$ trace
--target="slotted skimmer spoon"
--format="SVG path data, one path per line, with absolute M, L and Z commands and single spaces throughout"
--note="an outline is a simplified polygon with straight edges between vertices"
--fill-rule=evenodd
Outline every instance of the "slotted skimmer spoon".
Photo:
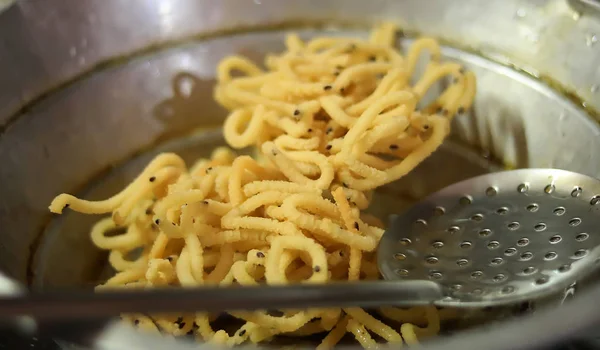
M 404 213 L 393 218 L 378 247 L 378 264 L 385 281 L 309 285 L 238 287 L 230 288 L 204 287 L 191 289 L 175 288 L 158 290 L 105 292 L 96 294 L 90 292 L 23 294 L 19 296 L 5 296 L 0 299 L 0 317 L 11 317 L 24 314 L 43 319 L 71 319 L 114 315 L 125 312 L 175 312 L 274 309 L 295 309 L 321 307 L 437 305 L 455 307 L 479 307 L 505 305 L 535 299 L 564 289 L 600 267 L 600 233 L 596 231 L 600 224 L 600 181 L 591 177 L 567 171 L 552 169 L 525 169 L 488 174 L 452 185 L 428 197 Z
M 425 280 L 437 282 L 444 290 L 445 298 L 433 301 L 436 305 L 461 307 L 498 305 L 531 300 L 563 289 L 600 267 L 600 184 L 598 179 L 567 171 L 552 169 L 525 169 L 488 174 L 452 185 L 430 196 L 394 219 L 381 240 L 378 252 L 378 262 L 383 278 L 390 280 Z

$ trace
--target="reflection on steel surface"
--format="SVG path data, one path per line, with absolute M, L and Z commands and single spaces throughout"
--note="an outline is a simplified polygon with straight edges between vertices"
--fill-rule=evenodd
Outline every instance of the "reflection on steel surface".
M 214 36 L 210 39 L 166 50 L 156 55 L 140 55 L 125 65 L 113 65 L 83 76 L 98 64 L 142 49 L 200 35 L 206 36 L 236 28 L 262 28 L 294 20 L 308 23 L 340 21 L 363 23 L 385 18 L 398 21 L 405 27 L 480 50 L 497 60 L 512 63 L 552 78 L 576 92 L 590 107 L 600 108 L 597 40 L 592 39 L 600 33 L 600 22 L 586 10 L 574 10 L 566 0 L 461 0 L 458 6 L 456 1 L 334 0 L 254 1 L 214 0 L 107 0 L 45 1 L 19 1 L 0 14 L 0 207 L 0 268 L 22 281 L 35 281 L 38 287 L 54 283 L 70 286 L 89 279 L 101 258 L 87 240 L 84 220 L 69 218 L 70 230 L 50 230 L 38 241 L 38 236 L 50 217 L 45 208 L 51 198 L 61 191 L 75 191 L 106 170 L 154 144 L 157 139 L 181 129 L 213 126 L 224 116 L 211 100 L 210 82 L 218 59 L 233 52 L 253 52 L 255 56 L 281 48 L 282 31 Z M 477 146 L 512 166 L 558 167 L 593 175 L 600 174 L 600 154 L 590 151 L 598 148 L 600 129 L 577 107 L 546 86 L 512 70 L 455 49 L 445 49 L 446 56 L 465 62 L 479 76 L 479 92 L 473 114 L 455 124 L 454 139 Z M 585 322 L 591 324 L 595 316 L 585 304 L 566 304 L 561 317 L 514 321 L 511 333 L 495 327 L 483 334 L 446 340 L 446 350 L 472 347 L 513 349 L 565 338 Z M 393 192 L 414 199 L 464 177 L 477 175 L 491 168 L 485 161 L 451 143 L 422 165 L 409 182 L 399 183 Z M 181 72 L 196 76 L 202 102 L 188 105 L 176 98 L 170 82 Z M 103 191 L 92 191 L 97 197 L 117 188 L 145 163 L 143 155 L 127 167 L 112 172 Z M 221 141 L 217 133 L 207 134 L 189 143 L 207 148 Z M 149 346 L 163 343 L 124 332 L 118 347 L 129 342 L 149 342 Z M 198 147 L 185 147 L 175 142 L 168 145 L 192 158 L 198 155 Z M 161 104 L 177 103 L 176 112 L 187 116 L 170 118 Z M 79 264 L 67 264 L 63 258 L 68 252 Z M 573 329 L 560 328 L 564 321 L 574 320 Z M 67 87 L 40 98 L 56 87 Z M 444 178 L 432 176 L 444 168 Z M 397 202 L 397 211 L 409 202 Z
M 365 23 L 383 19 L 397 20 L 406 28 L 438 37 L 486 52 L 496 57 L 506 59 L 519 66 L 530 68 L 542 75 L 551 77 L 580 95 L 590 106 L 600 109 L 600 100 L 591 87 L 600 81 L 600 74 L 593 58 L 597 54 L 585 45 L 585 36 L 591 34 L 600 34 L 600 23 L 586 16 L 587 12 L 576 12 L 563 0 L 496 0 L 492 1 L 462 0 L 460 5 L 443 0 L 430 0 L 425 3 L 419 0 L 394 1 L 386 0 L 336 0 L 330 1 L 308 0 L 291 1 L 263 0 L 259 2 L 227 0 L 217 2 L 188 0 L 175 2 L 164 0 L 133 0 L 125 2 L 118 0 L 83 0 L 68 2 L 54 1 L 21 1 L 7 10 L 0 19 L 0 32 L 5 33 L 0 50 L 0 126 L 24 104 L 50 89 L 92 68 L 99 62 L 155 45 L 185 38 L 202 33 L 207 34 L 231 29 L 273 25 L 292 20 L 306 22 L 336 21 Z

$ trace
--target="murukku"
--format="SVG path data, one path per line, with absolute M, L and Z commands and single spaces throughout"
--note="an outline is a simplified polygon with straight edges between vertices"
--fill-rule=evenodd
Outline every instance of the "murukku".
M 252 156 L 238 155 L 225 146 L 214 149 L 209 156 L 195 161 L 189 169 L 180 157 L 169 152 L 157 155 L 124 190 L 105 200 L 89 201 L 61 193 L 50 203 L 50 212 L 61 214 L 67 208 L 86 214 L 112 214 L 99 220 L 89 232 L 94 245 L 109 252 L 109 262 L 116 273 L 96 290 L 111 288 L 192 287 L 208 284 L 222 286 L 375 280 L 379 278 L 375 249 L 384 231 L 384 219 L 366 213 L 376 188 L 402 178 L 438 148 L 448 135 L 452 118 L 463 114 L 472 105 L 476 89 L 475 76 L 456 63 L 442 62 L 439 42 L 430 38 L 416 39 L 404 57 L 395 47 L 396 25 L 385 23 L 375 27 L 367 40 L 326 36 L 305 41 L 293 33 L 285 39 L 286 53 L 266 55 L 263 70 L 257 63 L 240 56 L 226 57 L 217 65 L 214 99 L 229 111 L 223 127 L 224 140 L 234 149 L 249 149 Z M 317 349 L 332 349 L 349 332 L 364 348 L 378 348 L 378 342 L 417 344 L 421 338 L 439 333 L 441 318 L 457 317 L 455 311 L 432 308 L 380 308 L 378 318 L 359 308 L 291 310 L 226 313 L 244 322 L 234 333 L 217 327 L 216 315 L 203 314 L 161 315 L 122 315 L 123 320 L 142 330 L 176 336 L 192 334 L 200 341 L 226 346 L 269 341 L 280 335 L 291 336 L 324 335 Z M 420 74 L 417 64 L 427 51 L 430 58 Z M 426 93 L 438 85 L 443 90 L 436 98 Z

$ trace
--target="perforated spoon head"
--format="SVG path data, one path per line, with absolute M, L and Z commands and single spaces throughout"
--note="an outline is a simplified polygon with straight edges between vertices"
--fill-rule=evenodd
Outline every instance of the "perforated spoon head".
M 596 232 L 600 226 L 600 181 L 588 176 L 558 169 L 525 169 L 487 174 L 452 185 L 428 197 L 394 219 L 382 238 L 378 250 L 379 268 L 384 278 L 390 280 L 428 280 L 441 284 L 447 296 L 435 302 L 438 306 L 478 307 L 510 304 L 538 298 L 562 290 L 600 267 L 600 233 Z

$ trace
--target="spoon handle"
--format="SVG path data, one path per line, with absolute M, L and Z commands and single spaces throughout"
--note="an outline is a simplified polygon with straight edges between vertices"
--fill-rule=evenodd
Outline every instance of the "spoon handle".
M 370 282 L 333 283 L 324 285 L 305 284 L 278 286 L 219 287 L 175 288 L 139 290 L 118 290 L 95 293 L 85 291 L 62 291 L 44 292 L 0 297 L 0 319 L 27 315 L 39 320 L 73 320 L 115 316 L 124 313 L 220 312 L 230 310 L 302 309 L 309 308 L 342 307 L 411 306 L 430 304 L 444 297 L 442 289 L 437 283 L 426 281 L 412 281 L 400 282 L 378 281 Z

